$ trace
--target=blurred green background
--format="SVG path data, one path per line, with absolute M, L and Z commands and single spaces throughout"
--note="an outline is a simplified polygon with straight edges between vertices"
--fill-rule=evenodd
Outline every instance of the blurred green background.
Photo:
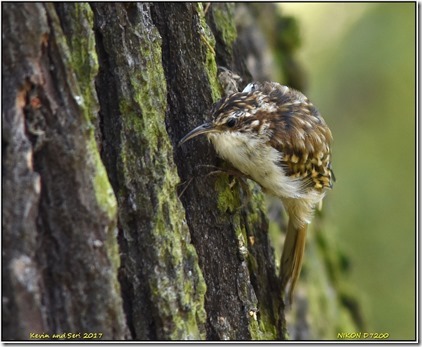
M 319 109 L 332 130 L 334 136 L 333 153 L 333 165 L 337 180 L 334 190 L 328 193 L 323 206 L 326 214 L 327 231 L 335 236 L 351 260 L 350 286 L 358 291 L 363 303 L 362 307 L 369 332 L 390 333 L 390 339 L 415 339 L 415 272 L 416 252 L 415 199 L 416 195 L 415 178 L 416 173 L 415 144 L 416 123 L 415 116 L 415 98 L 416 60 L 415 55 L 416 3 L 282 3 L 280 8 L 283 15 L 291 15 L 298 18 L 302 44 L 296 55 L 308 75 L 308 86 L 307 95 Z

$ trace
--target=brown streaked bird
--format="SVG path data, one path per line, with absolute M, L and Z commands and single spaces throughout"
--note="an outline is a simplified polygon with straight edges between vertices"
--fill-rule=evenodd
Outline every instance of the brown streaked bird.
M 181 139 L 179 145 L 201 134 L 206 134 L 213 144 L 218 154 L 243 174 L 258 183 L 265 192 L 280 198 L 289 216 L 288 228 L 283 250 L 280 267 L 281 286 L 284 294 L 289 283 L 288 299 L 292 303 L 292 295 L 300 273 L 305 246 L 307 225 L 311 222 L 314 209 L 323 199 L 327 189 L 331 189 L 335 179 L 331 167 L 331 150 L 332 134 L 319 112 L 302 93 L 274 82 L 250 83 L 242 92 L 234 93 L 223 98 L 212 106 L 211 113 L 212 121 L 201 125 L 194 129 Z

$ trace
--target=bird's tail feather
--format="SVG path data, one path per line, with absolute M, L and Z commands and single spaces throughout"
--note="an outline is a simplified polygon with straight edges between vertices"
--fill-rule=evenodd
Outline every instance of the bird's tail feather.
M 292 303 L 292 298 L 293 292 L 301 271 L 302 263 L 306 240 L 307 224 L 305 224 L 299 227 L 293 225 L 293 221 L 289 220 L 288 228 L 282 254 L 280 266 L 280 275 L 282 288 L 282 292 L 285 293 L 286 287 L 290 280 L 290 286 L 288 294 L 288 299 L 289 303 Z

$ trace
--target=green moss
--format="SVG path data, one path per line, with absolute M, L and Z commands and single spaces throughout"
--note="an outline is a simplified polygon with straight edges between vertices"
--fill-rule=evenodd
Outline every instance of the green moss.
M 139 180 L 142 186 L 147 179 L 155 191 L 155 200 L 150 232 L 152 253 L 156 257 L 155 276 L 151 276 L 149 283 L 151 298 L 158 310 L 160 317 L 168 322 L 164 326 L 164 335 L 173 340 L 188 339 L 205 339 L 206 312 L 204 306 L 206 285 L 198 264 L 197 254 L 190 240 L 189 230 L 186 223 L 184 210 L 176 194 L 179 177 L 172 157 L 173 149 L 165 127 L 165 114 L 167 106 L 167 94 L 165 77 L 161 59 L 161 44 L 157 31 L 150 35 L 156 34 L 157 39 L 152 42 L 144 42 L 139 48 L 143 57 L 148 57 L 142 67 L 133 70 L 128 78 L 130 85 L 130 94 L 120 97 L 119 110 L 123 117 L 121 138 L 122 142 L 120 156 L 124 176 L 128 179 Z M 133 148 L 134 143 L 146 144 L 138 152 Z M 141 169 L 144 177 L 133 177 L 134 171 Z M 191 271 L 184 271 L 187 267 Z
M 159 140 L 164 136 L 165 140 L 161 145 L 166 147 L 165 149 L 170 151 L 171 147 L 165 127 L 164 117 L 167 103 L 166 96 L 167 96 L 166 83 L 161 60 L 161 50 L 146 49 L 144 55 L 150 57 L 147 63 L 145 69 L 140 69 L 131 74 L 130 81 L 132 86 L 136 92 L 133 98 L 140 107 L 142 111 L 142 118 L 135 113 L 130 117 L 128 125 L 134 126 L 136 131 L 140 131 L 148 142 L 148 146 L 153 153 L 157 152 Z
M 93 181 L 93 187 L 95 194 L 96 200 L 98 205 L 107 215 L 108 219 L 112 221 L 116 221 L 117 213 L 117 202 L 106 172 L 97 149 L 95 141 L 92 133 L 88 141 L 89 141 L 89 152 L 90 160 L 93 164 L 94 168 Z
M 221 35 L 226 46 L 231 52 L 233 44 L 237 37 L 237 31 L 234 19 L 234 11 L 235 5 L 232 3 L 227 3 L 223 4 L 212 4 L 212 11 L 215 23 L 218 31 L 221 32 Z
M 74 17 L 72 34 L 65 37 L 62 31 L 59 19 L 52 4 L 46 4 L 47 9 L 54 35 L 54 39 L 66 70 L 67 84 L 82 113 L 81 126 L 81 139 L 86 143 L 86 155 L 82 157 L 85 161 L 82 165 L 88 165 L 92 170 L 90 177 L 93 191 L 98 207 L 106 214 L 108 224 L 105 231 L 105 246 L 114 274 L 116 274 L 120 265 L 120 258 L 115 232 L 117 221 L 117 203 L 95 141 L 92 120 L 96 118 L 98 106 L 94 83 L 95 77 L 98 71 L 98 65 L 94 42 L 94 34 L 91 29 L 93 25 L 93 14 L 88 4 L 74 3 L 67 14 Z M 120 287 L 116 275 L 110 279 L 120 308 Z M 88 57 L 86 61 L 81 57 Z
M 220 211 L 224 213 L 228 212 L 232 213 L 236 211 L 236 209 L 240 207 L 240 198 L 238 192 L 230 188 L 229 175 L 221 174 L 215 182 L 215 188 L 218 193 L 218 207 Z
M 259 279 L 260 274 L 258 262 L 252 254 L 247 252 L 242 252 L 242 249 L 247 247 L 248 235 L 244 222 L 241 215 L 240 207 L 243 202 L 240 196 L 238 189 L 230 188 L 230 183 L 227 175 L 222 175 L 216 182 L 216 189 L 219 193 L 218 206 L 221 212 L 231 214 L 231 218 L 235 234 L 237 238 L 240 255 L 244 257 L 247 262 L 248 271 L 252 271 Z M 277 330 L 268 314 L 266 310 L 260 309 L 258 300 L 253 296 L 251 298 L 251 285 L 248 274 L 239 275 L 238 286 L 238 295 L 244 306 L 249 308 L 251 312 L 258 309 L 258 318 L 256 321 L 253 315 L 250 315 L 248 327 L 252 340 L 274 340 L 277 336 Z M 246 224 L 252 229 L 257 225 L 262 224 L 262 217 L 261 210 L 265 204 L 264 197 L 259 187 L 254 182 L 248 182 L 252 195 L 247 208 L 246 219 Z M 258 283 L 265 282 L 258 279 Z
M 215 58 L 211 52 L 207 52 L 206 65 L 206 70 L 210 84 L 209 84 L 211 88 L 211 93 L 213 102 L 215 102 L 221 98 L 222 97 L 220 84 L 217 78 L 218 68 L 217 70 L 217 65 L 215 59 Z
M 250 207 L 247 214 L 247 222 L 251 225 L 257 225 L 261 224 L 263 216 L 261 211 L 266 211 L 266 204 L 265 197 L 259 185 L 252 181 L 247 180 L 249 192 L 253 197 L 250 201 Z
M 205 70 L 207 74 L 211 91 L 212 98 L 214 102 L 221 98 L 221 88 L 217 78 L 217 74 L 218 70 L 215 58 L 215 49 L 216 41 L 214 36 L 205 19 L 203 6 L 202 3 L 197 3 L 197 7 L 200 21 L 199 35 L 200 35 L 203 46 L 206 52 L 205 66 Z
M 204 305 L 206 285 L 198 264 L 197 254 L 193 246 L 190 242 L 190 237 L 186 222 L 183 208 L 175 193 L 179 180 L 175 166 L 171 159 L 171 146 L 168 138 L 161 138 L 159 156 L 153 159 L 156 170 L 162 172 L 162 177 L 153 178 L 161 181 L 153 185 L 155 189 L 154 194 L 157 200 L 151 222 L 151 244 L 147 246 L 153 248 L 153 253 L 156 257 L 156 262 L 154 268 L 155 276 L 151 276 L 149 283 L 151 298 L 160 313 L 160 317 L 167 321 L 164 334 L 171 340 L 192 339 L 205 339 L 205 331 L 206 313 Z M 140 159 L 133 156 L 125 146 L 122 150 L 125 162 L 124 166 L 132 167 L 134 162 Z M 187 266 L 191 271 L 184 271 Z
M 258 313 L 258 320 L 256 320 L 252 317 L 250 318 L 249 327 L 249 331 L 251 335 L 251 340 L 275 340 L 277 337 L 277 332 L 276 328 L 272 322 L 268 318 L 265 314 Z
M 93 188 L 98 205 L 107 215 L 110 220 L 115 222 L 117 211 L 117 204 L 104 167 L 101 160 L 95 141 L 93 127 L 91 120 L 97 116 L 96 112 L 98 108 L 98 104 L 94 84 L 94 80 L 98 70 L 97 56 L 95 50 L 94 32 L 91 29 L 93 25 L 93 14 L 88 4 L 80 3 L 75 3 L 67 14 L 73 18 L 72 25 L 74 25 L 72 34 L 66 38 L 61 29 L 59 20 L 53 7 L 49 5 L 47 6 L 54 30 L 54 38 L 60 53 L 67 69 L 67 79 L 69 87 L 83 114 L 84 118 L 81 122 L 81 127 L 84 132 L 87 150 L 87 160 L 93 169 L 92 182 Z
M 124 95 L 120 96 L 119 109 L 124 119 L 122 135 L 122 146 L 125 147 L 125 138 L 127 134 L 134 133 L 139 137 L 141 142 L 147 144 L 149 156 L 154 157 L 154 155 L 160 156 L 158 150 L 163 151 L 163 156 L 172 150 L 165 127 L 165 114 L 167 102 L 166 97 L 167 93 L 166 84 L 161 58 L 161 49 L 158 44 L 154 45 L 145 44 L 141 47 L 142 55 L 149 57 L 142 68 L 133 69 L 130 73 L 129 79 L 132 92 L 128 95 Z M 136 159 L 129 149 L 120 151 L 124 169 L 130 167 L 130 163 L 136 162 Z M 130 176 L 130 172 L 126 173 Z
M 70 13 L 75 17 L 72 23 L 77 34 L 72 35 L 69 43 L 71 54 L 71 63 L 79 84 L 85 107 L 84 108 L 86 118 L 92 121 L 97 118 L 97 113 L 99 108 L 94 84 L 95 78 L 98 72 L 98 58 L 96 53 L 94 32 L 90 29 L 94 27 L 93 20 L 93 13 L 88 3 L 74 3 L 75 11 Z
M 49 14 L 52 19 L 53 25 L 55 32 L 55 39 L 59 50 L 62 55 L 66 67 L 70 67 L 67 72 L 68 82 L 74 97 L 80 107 L 84 118 L 81 123 L 87 144 L 87 151 L 88 161 L 92 166 L 93 170 L 92 181 L 93 188 L 98 205 L 107 215 L 110 220 L 115 222 L 117 211 L 117 203 L 112 189 L 108 180 L 107 174 L 100 157 L 95 141 L 92 120 L 97 117 L 98 103 L 95 90 L 94 81 L 98 71 L 98 61 L 95 49 L 95 43 L 94 34 L 91 29 L 93 26 L 93 14 L 88 4 L 84 3 L 75 3 L 67 13 L 72 19 L 72 34 L 65 38 L 60 28 L 60 24 L 53 8 L 49 7 Z
M 170 165 L 169 169 L 166 170 L 163 183 L 157 193 L 158 201 L 158 206 L 155 223 L 155 233 L 159 237 L 161 242 L 166 242 L 165 248 L 167 254 L 163 254 L 163 261 L 171 260 L 175 268 L 180 270 L 175 273 L 177 283 L 182 287 L 178 289 L 180 305 L 189 309 L 185 314 L 178 314 L 173 316 L 174 323 L 177 328 L 174 331 L 171 336 L 172 339 L 191 338 L 205 338 L 204 332 L 201 332 L 201 326 L 205 324 L 206 318 L 206 312 L 204 306 L 206 287 L 205 281 L 200 270 L 197 260 L 196 252 L 193 246 L 189 241 L 189 233 L 187 227 L 183 210 L 179 201 L 175 195 L 176 187 L 179 182 L 179 178 L 174 166 Z M 167 295 L 173 297 L 174 280 L 170 283 L 166 283 L 168 278 L 157 278 L 159 282 L 156 283 L 160 296 Z M 195 265 L 191 273 L 186 273 L 182 270 L 185 260 Z M 169 233 L 169 227 L 174 233 Z

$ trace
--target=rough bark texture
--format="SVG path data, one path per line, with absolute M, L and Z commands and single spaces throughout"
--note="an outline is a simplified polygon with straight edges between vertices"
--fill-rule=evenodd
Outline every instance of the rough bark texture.
M 23 4 L 4 3 L 3 8 L 3 136 L 2 145 L 3 195 L 3 339 L 84 339 L 84 333 L 97 333 L 94 339 L 176 340 L 189 339 L 226 340 L 283 339 L 287 337 L 284 309 L 280 296 L 273 251 L 269 238 L 264 197 L 256 185 L 248 183 L 253 196 L 245 205 L 246 193 L 237 179 L 224 174 L 208 174 L 224 164 L 204 138 L 192 140 L 188 145 L 177 147 L 178 140 L 187 132 L 207 119 L 207 112 L 223 92 L 217 78 L 217 65 L 239 72 L 245 85 L 251 77 L 246 60 L 249 46 L 237 36 L 233 4 L 215 3 L 205 9 L 202 3 L 131 3 Z
M 119 237 L 122 255 L 120 274 L 128 324 L 134 339 L 196 339 L 205 338 L 205 313 L 203 304 L 206 287 L 199 267 L 195 250 L 191 243 L 183 207 L 177 197 L 176 188 L 179 181 L 172 156 L 173 148 L 166 132 L 165 119 L 167 104 L 166 82 L 161 59 L 161 38 L 151 19 L 151 4 L 117 4 L 113 6 L 98 3 L 93 5 L 100 69 L 96 85 L 101 106 L 100 116 L 103 139 L 102 156 L 119 203 L 120 232 Z
M 3 210 L 3 339 L 29 339 L 31 333 L 46 334 L 69 332 L 77 334 L 85 332 L 102 333 L 104 339 L 123 339 L 127 334 L 118 281 L 115 275 L 120 262 L 116 237 L 116 201 L 95 143 L 93 128 L 87 116 L 90 112 L 80 86 L 76 80 L 71 58 L 55 9 L 51 4 L 9 4 L 3 4 L 3 127 L 2 160 L 4 201 Z M 72 35 L 89 35 L 89 29 Z

